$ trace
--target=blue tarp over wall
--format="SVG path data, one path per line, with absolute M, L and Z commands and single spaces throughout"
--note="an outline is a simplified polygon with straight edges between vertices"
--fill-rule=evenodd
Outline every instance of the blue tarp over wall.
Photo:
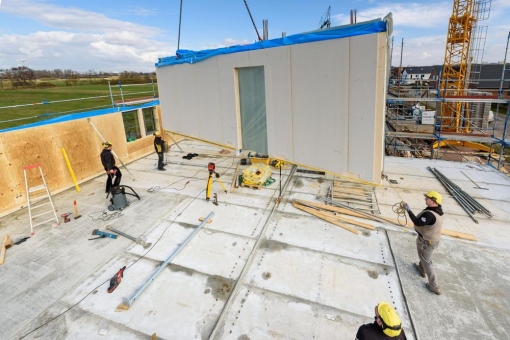
M 193 64 L 214 56 L 224 54 L 229 54 L 291 45 L 327 40 L 342 38 L 375 33 L 386 31 L 386 23 L 381 20 L 368 22 L 306 33 L 298 34 L 282 38 L 258 42 L 248 45 L 240 45 L 210 50 L 197 51 L 183 50 L 178 50 L 176 56 L 160 58 L 156 64 L 156 67 L 186 63 Z
M 159 105 L 159 100 L 151 102 L 142 105 L 136 106 L 117 107 L 104 109 L 71 114 L 49 119 L 34 123 L 2 130 L 0 130 L 0 133 L 23 129 L 40 126 L 58 123 L 80 119 L 103 115 L 118 112 L 130 111 L 135 110 L 139 108 L 143 108 L 148 107 Z

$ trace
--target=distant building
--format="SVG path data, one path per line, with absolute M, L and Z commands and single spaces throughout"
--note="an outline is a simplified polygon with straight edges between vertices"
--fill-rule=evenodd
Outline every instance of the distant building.
M 500 83 L 503 66 L 503 64 L 482 64 L 479 79 L 474 85 L 477 89 L 486 92 L 490 92 L 494 95 L 497 95 L 500 87 Z M 510 64 L 507 64 L 505 73 L 504 77 L 503 88 L 503 98 L 510 98 Z
M 407 84 L 421 84 L 425 83 L 430 84 L 428 83 L 432 81 L 437 82 L 439 73 L 437 68 L 433 66 L 420 66 L 418 67 L 407 67 L 403 70 L 402 75 L 402 83 Z

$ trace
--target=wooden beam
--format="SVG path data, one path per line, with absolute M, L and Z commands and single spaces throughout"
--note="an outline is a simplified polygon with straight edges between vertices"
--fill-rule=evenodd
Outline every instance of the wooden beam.
M 4 262 L 5 261 L 6 249 L 12 246 L 13 243 L 12 240 L 10 240 L 8 235 L 5 235 L 3 239 L 3 240 L 0 252 L 0 264 L 1 266 Z
M 236 167 L 236 168 L 232 184 L 230 189 L 230 193 L 231 193 L 235 190 L 233 189 L 238 187 L 237 183 L 238 179 L 238 174 L 240 166 L 240 163 L 238 163 Z
M 296 205 L 296 209 L 297 208 L 304 211 L 309 213 L 328 222 L 338 226 L 355 234 L 359 234 L 359 231 L 335 220 L 322 215 L 316 212 L 312 209 L 308 209 L 302 206 L 298 205 Z
M 374 226 L 361 222 L 350 219 L 337 215 L 323 211 L 311 209 L 311 208 L 300 205 L 296 203 L 292 203 L 294 207 L 307 212 L 310 210 L 314 211 L 318 213 L 323 216 L 330 218 L 337 219 L 342 221 L 348 223 L 371 230 L 377 230 Z

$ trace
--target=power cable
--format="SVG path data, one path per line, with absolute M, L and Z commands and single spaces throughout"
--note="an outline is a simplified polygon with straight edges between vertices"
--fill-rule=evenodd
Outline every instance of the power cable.
M 263 41 L 262 40 L 260 36 L 257 28 L 251 13 L 248 5 L 246 0 L 244 0 L 245 5 L 251 20 L 254 28 L 255 30 L 259 41 Z M 182 3 L 182 0 L 181 1 Z
M 149 253 L 161 239 L 164 235 L 169 227 L 172 226 L 176 219 L 184 213 L 187 209 L 206 189 L 202 189 L 184 208 L 172 221 L 163 231 L 159 237 L 152 245 L 144 254 L 140 256 L 132 263 L 126 266 L 126 270 L 130 268 Z M 108 279 L 97 286 L 89 292 L 80 300 L 64 311 L 49 320 L 43 324 L 30 331 L 21 337 L 20 340 L 23 339 L 29 335 L 53 321 L 66 313 L 75 307 L 96 290 L 112 279 Z M 232 162 L 230 166 L 223 174 L 223 175 L 231 169 L 234 163 L 235 157 L 232 157 Z M 192 176 L 187 178 L 192 178 L 199 172 L 204 170 L 200 170 Z M 106 211 L 98 211 L 90 214 L 92 214 L 101 212 L 102 213 Z M 228 158 L 221 161 L 217 163 L 225 162 Z M 177 181 L 173 183 L 177 183 Z
M 178 39 L 178 51 L 180 48 L 180 42 L 181 28 L 182 14 L 182 10 L 183 0 L 181 0 L 180 3 L 180 9 L 179 22 Z

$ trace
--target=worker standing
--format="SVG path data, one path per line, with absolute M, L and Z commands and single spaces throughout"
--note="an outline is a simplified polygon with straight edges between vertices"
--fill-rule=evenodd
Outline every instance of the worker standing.
M 395 310 L 386 302 L 382 302 L 375 307 L 375 319 L 374 323 L 362 325 L 359 328 L 356 335 L 356 340 L 373 340 L 386 339 L 405 340 L 407 339 L 404 331 L 402 328 L 401 320 Z
M 157 130 L 154 134 L 155 138 L 154 140 L 154 144 L 155 150 L 158 156 L 158 170 L 163 171 L 167 171 L 164 167 L 164 145 L 165 141 L 161 138 L 161 133 Z
M 440 194 L 434 191 L 424 194 L 425 198 L 426 208 L 416 216 L 413 213 L 406 203 L 403 205 L 414 225 L 414 228 L 418 234 L 416 242 L 417 246 L 417 250 L 420 262 L 413 264 L 423 278 L 427 277 L 428 279 L 426 286 L 429 290 L 437 295 L 441 294 L 440 286 L 437 283 L 435 270 L 433 266 L 432 257 L 434 251 L 438 246 L 440 241 L 442 224 L 443 223 L 442 198 Z
M 107 174 L 106 191 L 104 192 L 109 193 L 111 189 L 115 186 L 119 186 L 121 181 L 122 174 L 119 168 L 115 166 L 116 162 L 114 157 L 111 151 L 113 144 L 107 141 L 106 140 L 103 144 L 103 150 L 100 155 L 103 166 Z M 116 178 L 112 184 L 113 177 Z

